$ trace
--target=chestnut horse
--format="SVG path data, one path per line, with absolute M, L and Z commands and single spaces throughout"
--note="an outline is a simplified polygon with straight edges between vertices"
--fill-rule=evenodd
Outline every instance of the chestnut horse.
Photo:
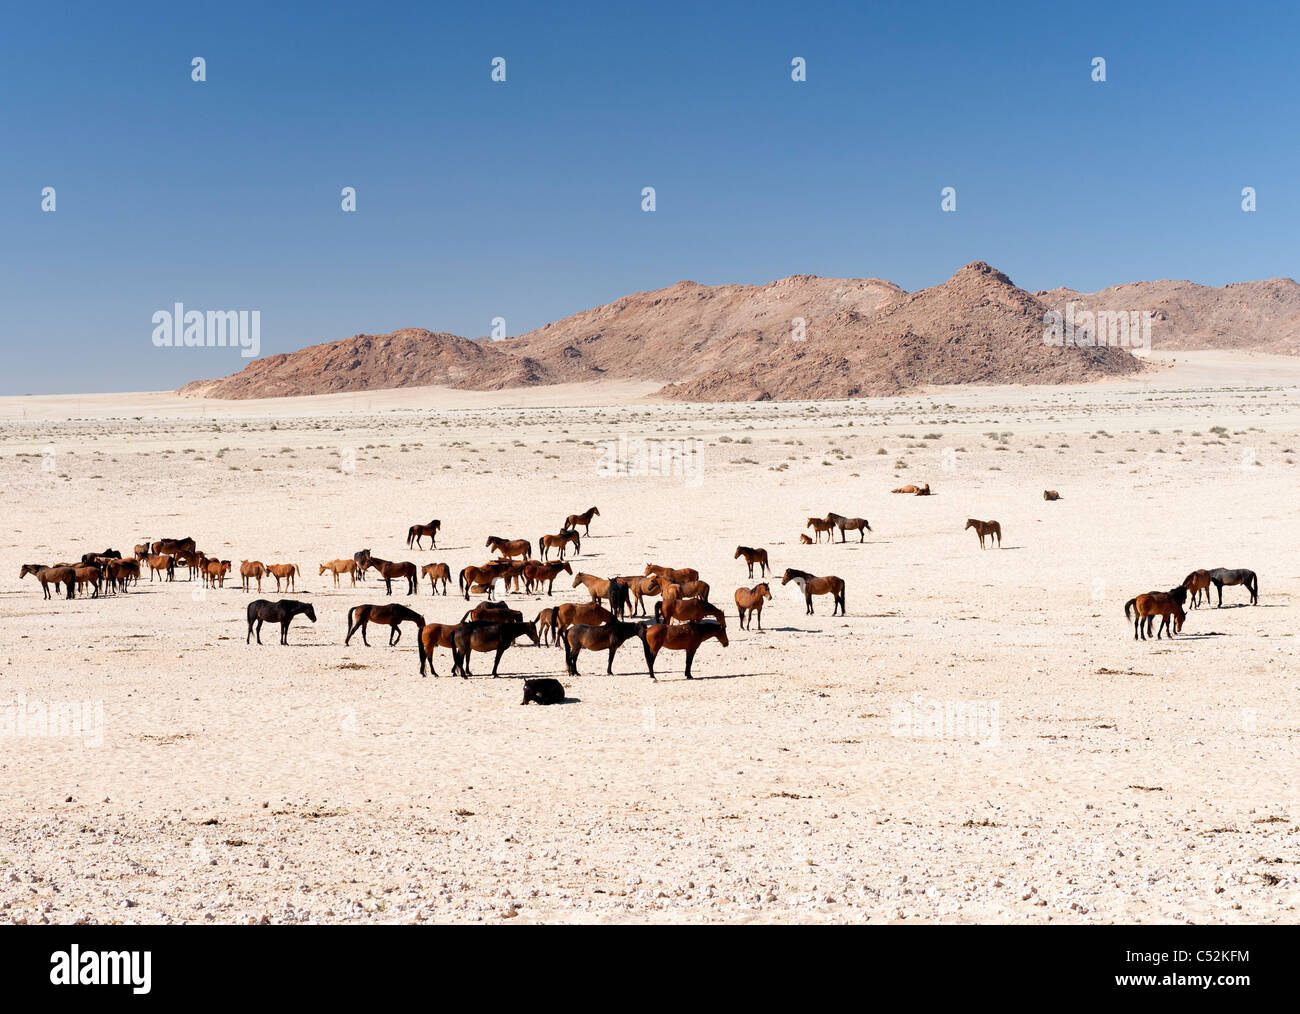
M 255 624 L 257 642 L 260 646 L 260 632 L 264 622 L 278 622 L 282 625 L 280 644 L 287 645 L 287 633 L 292 618 L 299 614 L 305 615 L 315 624 L 316 618 L 313 606 L 309 603 L 293 600 L 283 599 L 273 603 L 268 600 L 255 600 L 249 603 L 247 609 L 248 630 L 246 645 L 253 636 Z
M 898 494 L 925 495 L 930 495 L 930 487 L 927 482 L 924 486 L 917 486 L 913 484 L 908 484 L 890 491 L 893 493 Z
M 1160 627 L 1156 632 L 1156 640 L 1161 639 L 1161 631 L 1168 631 L 1171 639 L 1176 632 L 1181 632 L 1185 618 L 1185 614 L 1181 604 L 1170 592 L 1150 592 L 1137 596 L 1126 603 L 1124 608 L 1126 619 L 1130 619 L 1130 609 L 1136 612 L 1134 619 L 1135 640 L 1139 638 L 1139 629 L 1146 620 L 1145 628 L 1140 639 L 1148 639 L 1156 615 L 1163 617 Z M 1174 624 L 1171 629 L 1171 618 Z
M 466 612 L 462 617 L 461 622 L 482 621 L 502 622 L 509 621 L 522 621 L 522 613 L 518 610 L 512 609 L 503 601 L 485 601 L 479 603 Z
M 426 536 L 431 538 L 432 548 L 436 548 L 436 536 L 441 524 L 440 520 L 435 519 L 427 524 L 414 524 L 408 529 L 407 544 L 408 548 L 415 548 L 422 549 L 421 539 Z
M 734 597 L 740 620 L 741 629 L 748 629 L 746 621 L 747 614 L 751 625 L 755 615 L 758 617 L 758 629 L 762 630 L 761 616 L 764 599 L 772 599 L 768 583 L 761 583 L 751 589 L 741 588 L 736 589 Z
M 488 652 L 495 651 L 495 659 L 491 676 L 497 677 L 500 660 L 506 650 L 521 636 L 527 636 L 536 647 L 539 643 L 539 637 L 535 623 L 531 621 L 512 621 L 508 622 L 471 623 L 459 625 L 452 635 L 453 671 L 458 671 L 462 677 L 467 679 L 472 675 L 469 670 L 470 657 L 473 651 Z
M 340 574 L 347 574 L 351 580 L 351 586 L 355 588 L 357 572 L 357 567 L 355 559 L 338 559 L 321 563 L 319 573 L 323 575 L 328 572 L 333 573 L 333 581 L 336 588 L 340 586 Z
M 675 569 L 648 563 L 643 572 L 644 576 L 656 575 L 662 579 L 679 584 L 689 581 L 699 580 L 699 572 L 694 568 L 683 568 Z
M 627 586 L 635 604 L 633 615 L 648 615 L 645 606 L 644 600 L 647 596 L 652 598 L 661 594 L 661 581 L 657 575 L 635 575 L 631 576 L 620 576 L 619 580 Z
M 457 624 L 448 624 L 430 623 L 421 628 L 418 640 L 420 671 L 421 677 L 425 675 L 426 661 L 430 671 L 435 677 L 439 676 L 433 664 L 433 653 L 436 647 L 453 648 L 453 635 L 457 628 Z
M 598 507 L 592 507 L 582 514 L 571 514 L 565 519 L 564 529 L 573 529 L 580 523 L 584 528 L 584 534 L 589 535 L 589 526 L 593 516 L 599 516 L 600 513 Z
M 599 604 L 601 600 L 610 598 L 610 580 L 602 579 L 579 571 L 574 577 L 573 585 L 574 589 L 580 585 L 584 585 L 591 596 L 592 601 Z
M 525 563 L 523 571 L 526 592 L 532 593 L 535 587 L 539 589 L 545 583 L 548 597 L 552 594 L 554 582 L 560 572 L 573 573 L 570 565 L 567 561 L 544 563 L 531 560 Z
M 76 581 L 75 568 L 70 566 L 52 567 L 36 564 L 25 564 L 21 567 L 20 580 L 28 574 L 33 574 L 41 584 L 44 598 L 51 599 L 50 586 L 57 588 L 59 584 L 64 584 L 66 588 L 66 596 L 69 600 L 75 597 L 75 587 Z
M 1209 598 L 1208 592 L 1212 583 L 1208 571 L 1201 569 L 1193 572 L 1186 577 L 1182 585 L 1192 596 L 1192 606 L 1198 607 L 1203 592 L 1207 606 Z
M 368 624 L 372 622 L 390 626 L 390 647 L 400 643 L 401 632 L 400 624 L 408 621 L 416 624 L 417 634 L 425 627 L 424 618 L 413 610 L 399 603 L 390 604 L 360 604 L 349 609 L 347 618 L 348 630 L 345 640 L 345 647 L 355 632 L 360 629 L 363 642 L 368 648 L 367 632 Z
M 551 618 L 552 635 L 558 642 L 558 637 L 570 626 L 576 623 L 585 624 L 602 624 L 614 619 L 613 613 L 598 604 L 599 603 L 565 603 L 555 608 Z
M 981 550 L 985 548 L 984 544 L 985 536 L 989 537 L 991 546 L 994 536 L 1000 549 L 1002 530 L 999 522 L 992 520 L 987 522 L 969 518 L 963 530 L 974 528 L 979 538 Z
M 268 564 L 266 570 L 276 581 L 277 591 L 280 590 L 282 580 L 284 581 L 286 590 L 293 590 L 295 586 L 295 576 L 301 576 L 300 568 L 295 564 Z
M 489 536 L 484 546 L 502 554 L 502 558 L 507 559 L 518 557 L 526 559 L 532 556 L 532 543 L 525 539 L 509 540 L 495 536 Z
M 767 550 L 762 548 L 754 548 L 743 546 L 737 546 L 733 559 L 744 557 L 748 567 L 748 576 L 753 578 L 753 568 L 756 563 L 760 566 L 760 576 L 767 576 L 769 564 Z
M 541 552 L 541 557 L 543 561 L 547 560 L 549 551 L 553 549 L 558 550 L 559 560 L 564 560 L 567 545 L 572 542 L 574 546 L 575 555 L 580 555 L 580 539 L 578 533 L 574 530 L 566 529 L 555 535 L 544 535 L 538 538 L 538 546 Z
M 698 622 L 710 618 L 725 625 L 725 616 L 722 610 L 698 598 L 673 598 L 656 604 L 655 622 L 668 623 L 676 622 L 681 623 Z
M 224 581 L 231 568 L 231 562 L 227 560 L 210 560 L 205 563 L 203 574 L 205 585 L 224 588 Z
M 481 567 L 471 566 L 464 567 L 459 574 L 459 586 L 467 601 L 470 597 L 470 590 L 477 585 L 484 586 L 490 599 L 494 592 L 493 585 L 496 579 L 502 576 L 508 566 L 504 561 L 498 560 Z
M 259 593 L 262 579 L 266 572 L 265 566 L 262 562 L 241 560 L 240 570 L 242 590 L 250 591 L 250 582 L 255 579 Z
M 174 579 L 175 560 L 173 556 L 165 554 L 147 556 L 144 561 L 150 570 L 150 581 L 154 579 L 156 573 L 161 581 L 166 573 L 166 580 L 170 581 Z
M 421 576 L 429 578 L 431 585 L 431 594 L 437 594 L 437 582 L 442 581 L 442 593 L 446 596 L 450 578 L 450 572 L 449 565 L 444 562 L 424 565 L 421 569 Z
M 799 538 L 801 544 L 806 545 L 813 544 L 813 539 L 806 534 L 800 534 Z
M 384 579 L 387 594 L 392 595 L 392 582 L 394 578 L 400 579 L 405 578 L 407 582 L 408 594 L 418 594 L 418 578 L 417 569 L 414 563 L 408 561 L 394 562 L 368 556 L 368 566 L 375 569 Z
M 613 675 L 612 666 L 618 648 L 629 639 L 639 636 L 644 626 L 639 623 L 613 620 L 601 625 L 576 624 L 569 626 L 564 635 L 563 644 L 565 651 L 567 669 L 570 675 L 578 676 L 577 663 L 581 650 L 608 651 L 607 675 Z
M 725 625 L 712 622 L 677 624 L 656 624 L 642 628 L 642 638 L 647 666 L 651 680 L 657 680 L 654 671 L 654 662 L 661 650 L 676 650 L 686 652 L 685 677 L 692 680 L 691 667 L 696 651 L 705 640 L 716 637 L 724 648 L 729 644 Z
M 793 582 L 804 591 L 807 615 L 814 614 L 813 595 L 829 594 L 833 596 L 834 604 L 832 614 L 845 615 L 845 581 L 837 576 L 816 576 L 799 570 L 787 569 L 783 576 L 782 585 Z
M 816 542 L 820 543 L 820 535 L 824 533 L 828 535 L 828 540 L 833 542 L 833 532 L 834 526 L 832 522 L 821 518 L 808 517 L 805 528 L 813 528 Z

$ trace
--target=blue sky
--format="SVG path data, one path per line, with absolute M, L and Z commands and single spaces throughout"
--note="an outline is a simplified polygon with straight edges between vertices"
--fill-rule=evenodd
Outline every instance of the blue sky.
M 911 290 L 940 282 L 970 260 L 988 260 L 1026 288 L 1096 288 L 1134 279 L 1183 278 L 1214 284 L 1298 273 L 1300 136 L 1295 131 L 1300 10 L 1289 4 L 819 4 L 303 5 L 88 3 L 6 6 L 0 48 L 0 333 L 9 353 L 0 394 L 163 389 L 246 366 L 234 350 L 154 348 L 151 315 L 179 301 L 194 309 L 261 309 L 263 354 L 411 325 L 478 337 L 500 315 L 512 335 L 632 292 L 680 281 L 761 283 L 795 273 L 890 279 Z M 940 212 L 942 187 L 957 188 L 957 212 Z M 1241 211 L 1241 187 L 1257 188 L 1258 211 Z M 791 58 L 807 59 L 807 82 L 791 82 Z M 358 211 L 340 210 L 342 187 L 356 187 Z M 1107 82 L 1090 80 L 1092 57 L 1107 59 Z M 57 211 L 41 212 L 41 189 L 56 187 Z M 657 211 L 641 211 L 642 187 L 656 187 Z M 490 81 L 495 56 L 507 59 L 505 84 Z M 206 59 L 207 81 L 190 81 L 194 56 Z

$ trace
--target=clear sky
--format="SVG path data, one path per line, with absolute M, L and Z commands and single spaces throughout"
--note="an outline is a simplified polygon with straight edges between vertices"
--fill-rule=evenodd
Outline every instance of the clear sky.
M 623 295 L 680 281 L 762 283 L 794 273 L 887 278 L 910 290 L 940 282 L 970 260 L 987 260 L 1028 290 L 1064 285 L 1089 290 L 1136 279 L 1185 278 L 1212 284 L 1295 274 L 1300 225 L 1299 6 L 1289 3 L 786 3 L 494 4 L 5 3 L 0 38 L 0 334 L 8 354 L 0 394 L 163 389 L 246 366 L 235 350 L 154 348 L 151 315 L 180 301 L 193 310 L 261 310 L 263 355 L 411 325 L 479 337 L 501 316 L 512 335 Z M 1256 187 L 1258 211 L 1241 211 L 1242 187 Z M 940 211 L 940 190 L 956 188 L 957 212 Z M 356 187 L 357 211 L 342 212 L 340 190 Z M 506 82 L 491 81 L 492 58 L 506 58 Z M 807 60 L 806 82 L 791 81 L 792 58 Z M 641 211 L 644 186 L 656 187 L 657 210 Z M 206 82 L 191 81 L 193 57 L 206 59 Z M 1095 56 L 1107 60 L 1105 83 L 1090 80 Z M 55 187 L 56 211 L 41 211 L 42 188 Z

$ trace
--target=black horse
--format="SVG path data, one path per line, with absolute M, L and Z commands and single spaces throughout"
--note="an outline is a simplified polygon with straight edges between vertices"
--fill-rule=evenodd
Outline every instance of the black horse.
M 630 589 L 627 583 L 618 578 L 610 578 L 609 583 L 609 596 L 610 610 L 616 618 L 622 619 L 629 610 L 630 606 Z
M 1225 585 L 1244 585 L 1250 594 L 1252 605 L 1256 605 L 1258 597 L 1258 585 L 1256 573 L 1248 569 L 1238 569 L 1232 570 L 1221 568 L 1208 570 L 1209 578 L 1216 588 L 1218 593 L 1218 606 L 1222 607 L 1222 590 Z
M 276 602 L 268 600 L 255 600 L 249 603 L 247 610 L 248 628 L 247 645 L 254 634 L 254 625 L 256 625 L 257 644 L 261 645 L 260 632 L 264 622 L 279 622 L 281 626 L 281 645 L 287 645 L 287 632 L 292 618 L 300 613 L 306 615 L 312 622 L 316 622 L 316 616 L 312 604 L 294 600 L 283 599 Z

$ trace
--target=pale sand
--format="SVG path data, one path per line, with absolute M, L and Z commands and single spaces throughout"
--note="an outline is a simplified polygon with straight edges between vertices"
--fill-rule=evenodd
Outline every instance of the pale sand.
M 0 499 L 7 522 L 0 551 L 0 701 L 102 703 L 102 739 L 0 735 L 0 921 L 896 921 L 1294 921 L 1300 833 L 1295 783 L 1300 724 L 1291 598 L 1299 593 L 1294 532 L 1300 362 L 1262 357 L 1180 354 L 1174 364 L 1141 380 L 1076 388 L 943 390 L 908 399 L 816 405 L 651 405 L 646 389 L 485 393 L 406 391 L 263 403 L 208 403 L 162 394 L 0 399 Z M 563 707 L 519 707 L 522 674 L 564 675 L 559 649 L 513 648 L 493 681 L 488 658 L 474 656 L 475 680 L 451 679 L 445 650 L 435 658 L 442 678 L 419 678 L 411 628 L 396 649 L 373 627 L 370 646 L 342 647 L 346 607 L 385 598 L 379 585 L 333 591 L 315 564 L 366 547 L 393 559 L 481 563 L 487 534 L 534 538 L 593 503 L 601 508 L 574 568 L 605 574 L 639 572 L 647 560 L 699 568 L 730 613 L 731 647 L 703 646 L 689 684 L 672 654 L 651 683 L 635 642 L 622 648 L 613 679 L 587 654 Z M 105 599 L 46 602 L 19 565 L 183 534 L 221 557 L 300 562 L 320 623 L 295 622 L 287 649 L 268 626 L 262 647 L 247 647 L 238 580 L 197 600 L 186 580 Z M 1262 605 L 1226 588 L 1227 608 L 1191 610 L 1182 639 L 1136 644 L 1121 612 L 1125 599 L 1214 565 L 1258 570 Z M 759 633 L 738 630 L 730 593 L 747 580 L 736 544 L 768 546 L 774 564 L 845 577 L 849 616 L 832 618 L 824 597 L 812 618 L 778 586 Z M 701 481 L 598 475 L 602 440 L 697 438 Z M 895 735 L 895 710 L 910 702 L 996 706 L 996 735 Z M 832 510 L 871 519 L 866 544 L 799 546 L 804 518 Z M 465 600 L 429 597 L 427 583 L 410 603 L 432 621 L 459 618 Z M 406 551 L 407 525 L 440 517 L 440 550 Z M 980 552 L 967 516 L 1001 520 L 1007 548 Z M 926 480 L 935 497 L 890 496 L 890 487 Z M 546 599 L 511 595 L 532 616 Z M 552 602 L 578 599 L 562 578 Z M 355 473 L 337 468 L 352 449 Z

